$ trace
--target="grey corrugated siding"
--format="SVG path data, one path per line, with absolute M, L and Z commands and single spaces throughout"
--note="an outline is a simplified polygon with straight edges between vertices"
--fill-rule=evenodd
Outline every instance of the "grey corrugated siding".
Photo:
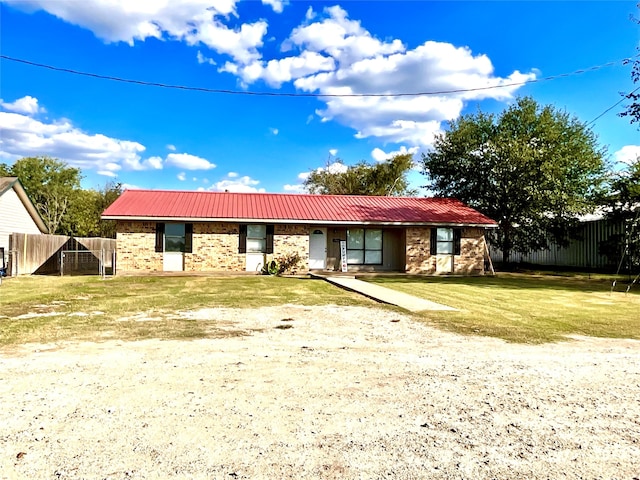
M 620 222 L 612 222 L 608 220 L 597 220 L 583 223 L 577 240 L 572 240 L 566 249 L 553 244 L 549 250 L 539 250 L 526 255 L 512 253 L 510 262 L 519 263 L 526 263 L 544 266 L 552 266 L 601 269 L 608 269 L 615 268 L 617 264 L 603 255 L 598 254 L 598 246 L 600 242 L 608 239 L 611 235 L 624 233 L 624 225 Z M 491 257 L 494 262 L 502 262 L 502 253 L 499 249 L 491 248 Z

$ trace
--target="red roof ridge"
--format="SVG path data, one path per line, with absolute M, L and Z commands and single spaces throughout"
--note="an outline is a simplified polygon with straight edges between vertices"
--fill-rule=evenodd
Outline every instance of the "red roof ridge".
M 426 200 L 463 202 L 453 197 L 429 196 L 422 197 L 418 196 L 363 195 L 353 194 L 321 194 L 290 192 L 241 192 L 221 191 L 199 190 L 163 189 L 150 189 L 135 188 L 131 189 L 125 189 L 125 191 L 134 192 L 174 193 L 195 194 L 239 195 L 266 196 L 310 197 L 317 198 L 319 197 L 328 198 L 353 198 L 380 199 L 384 198 L 391 199 L 411 199 Z

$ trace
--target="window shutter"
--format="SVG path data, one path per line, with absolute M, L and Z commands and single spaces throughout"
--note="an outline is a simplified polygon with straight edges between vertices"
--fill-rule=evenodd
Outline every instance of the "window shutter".
M 246 245 L 247 229 L 247 225 L 239 225 L 239 244 L 238 253 L 246 253 Z
M 430 231 L 430 254 L 432 255 L 436 255 L 437 253 L 437 228 L 431 228 Z
M 185 253 L 192 253 L 192 248 L 193 224 L 191 223 L 186 223 L 185 226 Z
M 454 229 L 453 232 L 453 254 L 456 255 L 460 255 L 461 253 L 461 236 L 462 230 L 460 229 Z
M 274 231 L 274 225 L 266 225 L 266 252 L 267 254 L 271 254 L 273 253 Z
M 165 224 L 163 223 L 157 223 L 156 226 L 156 232 L 155 251 L 158 252 L 163 252 L 164 248 L 164 240 Z

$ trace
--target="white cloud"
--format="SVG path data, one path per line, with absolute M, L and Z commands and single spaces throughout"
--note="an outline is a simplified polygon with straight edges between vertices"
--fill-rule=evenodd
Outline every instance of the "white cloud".
M 324 167 L 320 167 L 315 170 L 318 172 L 328 171 L 330 173 L 342 173 L 347 172 L 348 166 L 340 162 L 334 162 L 329 164 Z M 310 172 L 303 172 L 297 176 L 302 180 L 306 180 L 310 174 Z
M 269 129 L 272 135 L 277 136 L 279 133 L 279 129 L 277 128 L 271 128 Z
M 304 185 L 300 184 L 290 185 L 292 184 L 287 184 L 283 185 L 283 190 L 286 192 L 301 193 L 305 193 L 306 191 L 304 187 Z
M 138 190 L 142 189 L 142 187 L 132 184 L 127 183 L 123 183 L 122 185 L 122 189 L 125 190 Z
M 177 179 L 181 181 L 185 181 L 186 179 L 186 174 L 185 172 L 181 172 L 177 175 Z
M 275 87 L 290 81 L 298 90 L 329 95 L 337 94 L 354 96 L 330 97 L 320 98 L 326 105 L 315 112 L 323 122 L 336 121 L 356 130 L 356 138 L 374 137 L 385 141 L 424 147 L 432 144 L 436 135 L 442 132 L 442 123 L 459 117 L 467 102 L 488 99 L 509 101 L 520 86 L 503 86 L 535 79 L 536 72 L 524 73 L 517 71 L 505 76 L 495 76 L 493 64 L 487 55 L 474 53 L 467 47 L 459 47 L 445 42 L 427 41 L 410 50 L 398 39 L 381 40 L 376 38 L 357 21 L 350 19 L 343 8 L 335 6 L 326 8 L 318 15 L 309 7 L 304 23 L 293 30 L 281 47 L 284 52 L 301 52 L 279 59 L 265 60 L 259 59 L 243 65 L 229 62 L 219 70 L 237 74 L 245 85 L 261 80 Z M 396 93 L 450 92 L 456 90 L 469 90 L 465 92 L 406 96 L 391 96 Z M 357 96 L 364 94 L 389 94 L 390 96 L 376 97 Z
M 196 57 L 199 64 L 202 64 L 207 63 L 211 65 L 216 65 L 216 62 L 211 58 L 204 56 L 200 50 L 198 50 L 197 55 Z
M 260 57 L 257 48 L 261 46 L 267 29 L 267 23 L 261 20 L 251 24 L 246 23 L 231 28 L 225 24 L 232 16 L 237 17 L 235 8 L 238 0 L 191 0 L 169 1 L 99 0 L 85 0 L 72 2 L 43 0 L 4 0 L 9 4 L 21 9 L 31 11 L 43 10 L 69 23 L 78 25 L 91 31 L 98 37 L 108 42 L 125 42 L 132 46 L 137 41 L 143 41 L 149 38 L 179 40 L 191 45 L 204 45 L 219 53 L 228 54 L 237 61 L 247 63 Z
M 138 142 L 117 139 L 101 134 L 85 133 L 67 120 L 48 123 L 37 120 L 28 116 L 15 113 L 0 112 L 0 129 L 2 133 L 0 140 L 0 150 L 3 156 L 38 156 L 45 155 L 58 158 L 72 166 L 84 169 L 94 169 L 104 175 L 111 176 L 118 170 L 115 165 L 127 167 L 131 169 L 141 169 L 152 166 L 141 159 L 141 154 L 146 148 Z
M 330 155 L 335 157 L 338 152 L 338 149 L 332 148 L 334 149 L 330 149 L 329 152 Z
M 97 173 L 101 175 L 112 177 L 117 177 L 117 172 L 123 168 L 119 164 L 112 162 L 108 162 L 102 166 L 102 169 L 98 170 Z
M 265 192 L 265 188 L 258 188 L 257 186 L 260 182 L 248 176 L 240 177 L 236 176 L 231 179 L 227 178 L 214 184 L 209 190 L 216 191 L 225 191 L 241 193 L 253 193 L 257 192 L 260 193 Z
M 314 17 L 315 19 L 316 14 L 311 6 L 307 9 L 305 16 L 305 19 L 308 21 L 313 19 Z
M 284 47 L 285 49 L 294 47 L 315 52 L 324 52 L 345 66 L 362 59 L 404 51 L 405 47 L 400 40 L 395 39 L 390 42 L 384 42 L 377 39 L 361 26 L 359 21 L 349 19 L 346 11 L 339 6 L 324 8 L 325 18 L 314 23 L 308 23 L 294 29 Z M 307 11 L 307 22 L 312 18 Z
M 169 144 L 165 147 L 169 150 L 172 151 L 176 151 L 176 146 L 172 144 Z
M 378 162 L 382 162 L 390 159 L 397 155 L 409 154 L 414 155 L 419 152 L 419 147 L 415 146 L 407 149 L 405 146 L 401 146 L 400 149 L 393 151 L 389 152 L 385 152 L 379 148 L 374 148 L 371 153 L 371 157 Z
M 0 105 L 6 110 L 13 112 L 24 114 L 31 116 L 44 111 L 44 109 L 38 106 L 38 99 L 31 96 L 26 96 L 11 102 L 4 102 L 0 98 Z
M 268 62 L 257 60 L 243 66 L 232 62 L 228 62 L 218 70 L 238 75 L 244 83 L 250 84 L 260 79 L 265 81 L 270 85 L 274 87 L 278 87 L 283 83 L 291 81 L 305 76 L 314 73 L 334 70 L 336 65 L 333 58 L 314 52 L 304 51 L 298 56 L 292 56 L 279 59 L 273 59 Z
M 163 159 L 158 156 L 152 156 L 142 161 L 139 167 L 134 169 L 142 170 L 153 169 L 163 169 Z
M 203 158 L 194 155 L 183 153 L 172 153 L 167 155 L 165 165 L 179 168 L 187 170 L 207 170 L 215 168 L 216 165 Z
M 282 13 L 284 7 L 288 2 L 281 0 L 262 0 L 263 5 L 268 5 L 272 7 L 273 11 L 277 13 Z
M 236 172 L 230 172 L 226 175 L 230 178 L 236 178 L 240 175 Z
M 187 154 L 168 154 L 166 160 L 159 156 L 142 157 L 147 147 L 138 142 L 113 138 L 103 134 L 88 133 L 73 125 L 70 120 L 63 119 L 50 121 L 41 121 L 30 116 L 18 113 L 0 111 L 0 158 L 6 161 L 13 161 L 24 156 L 48 156 L 60 159 L 71 166 L 86 170 L 95 170 L 98 174 L 114 178 L 123 170 L 163 170 L 164 164 L 181 167 L 185 169 L 206 169 L 215 168 L 214 164 L 195 156 Z M 28 104 L 37 106 L 38 100 L 34 98 Z M 175 149 L 174 145 L 167 145 L 168 150 Z
M 629 165 L 631 165 L 639 161 L 640 161 L 640 145 L 626 145 L 614 153 L 614 161 L 617 163 L 623 163 Z

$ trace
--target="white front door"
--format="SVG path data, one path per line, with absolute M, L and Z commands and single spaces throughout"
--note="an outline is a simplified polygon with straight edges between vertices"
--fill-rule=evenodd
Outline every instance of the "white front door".
M 310 233 L 309 244 L 309 270 L 324 270 L 326 265 L 327 241 L 327 228 L 312 228 Z

